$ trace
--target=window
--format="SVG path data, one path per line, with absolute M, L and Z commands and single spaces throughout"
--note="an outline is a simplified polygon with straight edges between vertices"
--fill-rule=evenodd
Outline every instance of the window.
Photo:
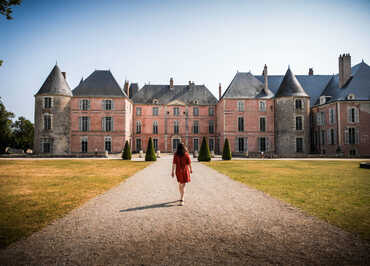
M 137 121 L 136 124 L 136 134 L 141 134 L 141 132 L 142 126 L 141 121 Z
M 112 140 L 110 136 L 106 136 L 108 137 L 104 137 L 105 147 L 105 151 L 111 152 L 112 150 Z
M 237 107 L 239 112 L 243 112 L 244 110 L 244 101 L 238 101 L 237 103 Z
M 153 116 L 158 116 L 159 112 L 159 108 L 158 107 L 154 107 L 153 106 L 152 111 Z
M 180 144 L 180 139 L 177 138 L 172 140 L 174 141 L 172 142 L 173 146 L 173 151 L 174 153 L 177 149 L 179 142 Z
M 238 138 L 238 151 L 240 152 L 244 152 L 244 138 Z
M 174 107 L 173 112 L 174 116 L 179 116 L 179 107 Z
M 266 130 L 266 118 L 264 117 L 260 117 L 260 130 L 261 132 L 265 132 Z
M 111 117 L 104 117 L 102 121 L 102 129 L 105 131 L 110 132 L 108 131 L 113 131 L 113 118 Z
M 41 152 L 44 153 L 52 153 L 53 144 L 53 140 L 50 138 L 41 138 L 40 140 Z
M 316 121 L 317 125 L 325 125 L 325 113 L 323 112 L 319 112 L 317 113 L 316 114 Z
M 209 133 L 212 134 L 214 133 L 214 122 L 215 121 L 211 120 L 209 122 Z
M 81 137 L 81 152 L 83 153 L 87 153 L 88 151 L 88 139 L 85 135 L 85 137 Z
M 136 150 L 138 153 L 141 149 L 142 151 L 142 143 L 140 138 L 137 138 L 136 141 Z
M 335 111 L 332 107 L 330 110 L 329 108 L 329 122 L 330 124 L 334 124 L 335 122 Z
M 295 102 L 295 109 L 298 110 L 302 110 L 303 108 L 302 99 L 296 99 Z
M 158 99 L 154 99 L 153 102 L 153 104 L 159 104 L 159 100 Z
M 260 137 L 259 140 L 259 151 L 262 152 L 266 152 L 266 138 L 264 137 Z
M 358 123 L 359 121 L 359 113 L 358 108 L 354 107 L 351 107 L 347 109 L 348 117 L 348 122 L 351 123 Z
M 264 101 L 259 101 L 259 111 L 264 112 L 266 111 L 266 102 Z
M 79 120 L 79 130 L 82 131 L 89 131 L 90 129 L 90 118 L 85 116 L 84 117 L 80 117 Z
M 297 116 L 296 119 L 296 130 L 303 130 L 302 116 L 301 118 L 301 116 Z
M 83 111 L 88 110 L 90 109 L 90 101 L 87 99 L 84 99 L 80 100 L 80 110 L 85 110 Z
M 51 115 L 49 114 L 45 114 L 44 117 L 44 130 L 51 130 L 52 126 L 51 125 Z
M 109 99 L 105 100 L 103 100 L 103 109 L 106 110 L 112 110 L 113 108 L 113 101 Z
M 356 132 L 355 128 L 349 128 L 348 131 L 349 135 L 349 139 L 348 143 L 350 144 L 354 144 L 358 143 L 356 141 Z
M 193 124 L 193 132 L 194 134 L 198 134 L 199 132 L 199 121 L 194 121 Z
M 199 116 L 199 108 L 197 107 L 193 107 L 193 116 Z
M 176 119 L 174 122 L 174 134 L 178 134 L 179 132 L 179 127 L 178 122 Z
M 153 134 L 158 134 L 158 123 L 159 122 L 155 121 L 153 123 Z
M 153 142 L 154 150 L 157 151 L 158 149 L 158 139 L 155 139 L 154 137 Z
M 326 134 L 325 130 L 321 130 L 320 143 L 321 145 L 325 145 L 326 143 L 326 138 L 325 140 L 326 136 L 325 132 Z
M 320 104 L 325 104 L 326 102 L 326 97 L 324 96 L 320 96 Z
M 215 107 L 209 107 L 208 112 L 209 112 L 209 116 L 214 116 L 215 109 L 213 108 Z
M 214 151 L 214 140 L 215 139 L 211 138 L 209 140 L 209 147 L 210 151 Z
M 350 93 L 347 97 L 348 100 L 354 100 L 355 99 L 355 95 L 351 93 L 351 95 Z
M 141 116 L 142 112 L 142 108 L 140 107 L 136 107 L 136 116 Z
M 329 131 L 328 136 L 328 144 L 332 145 L 336 144 L 336 138 L 335 131 L 332 127 Z
M 194 138 L 193 141 L 193 145 L 194 151 L 198 151 L 199 149 L 199 139 L 198 138 Z
M 239 132 L 243 132 L 244 130 L 244 118 L 242 117 L 238 117 L 238 130 Z
M 303 151 L 303 138 L 296 138 L 296 152 L 298 153 L 302 153 Z
M 51 108 L 52 106 L 52 98 L 50 97 L 45 97 L 44 100 L 44 108 Z

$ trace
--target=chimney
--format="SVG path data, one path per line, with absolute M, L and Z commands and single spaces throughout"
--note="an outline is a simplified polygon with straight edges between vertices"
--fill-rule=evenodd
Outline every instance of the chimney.
M 221 83 L 219 83 L 219 101 L 221 98 L 222 94 L 222 90 Z
M 170 89 L 173 89 L 174 87 L 174 82 L 172 76 L 170 79 Z
M 309 68 L 309 74 L 307 75 L 312 76 L 314 75 L 313 68 Z
M 263 72 L 264 80 L 265 89 L 267 90 L 268 88 L 268 74 L 267 65 L 265 64 Z
M 66 72 L 62 72 L 62 74 L 64 78 L 65 80 L 66 78 Z
M 189 87 L 191 85 L 191 81 L 189 81 L 188 83 Z
M 342 88 L 347 82 L 351 76 L 352 75 L 351 70 L 351 58 L 350 54 L 344 54 L 339 56 L 339 87 Z
M 124 91 L 128 97 L 130 97 L 129 92 L 129 81 L 127 80 L 125 80 L 124 87 Z

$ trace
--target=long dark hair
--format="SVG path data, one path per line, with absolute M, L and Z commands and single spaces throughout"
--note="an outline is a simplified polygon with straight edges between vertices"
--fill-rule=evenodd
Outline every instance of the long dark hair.
M 179 143 L 177 147 L 176 154 L 177 155 L 181 157 L 184 156 L 185 152 L 187 152 L 187 150 L 184 144 L 183 143 Z

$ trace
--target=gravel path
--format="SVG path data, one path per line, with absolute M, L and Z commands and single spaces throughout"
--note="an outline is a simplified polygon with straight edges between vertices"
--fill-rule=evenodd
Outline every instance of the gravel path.
M 193 162 L 194 173 L 186 191 L 185 206 L 178 206 L 178 198 L 177 183 L 170 176 L 171 157 L 167 156 L 149 166 L 115 188 L 91 200 L 62 219 L 58 220 L 41 231 L 0 251 L 0 264 L 55 265 L 104 265 L 108 264 L 153 265 L 205 265 L 226 264 L 230 265 L 251 264 L 255 265 L 278 264 L 290 265 L 315 264 L 370 264 L 370 243 L 362 241 L 350 234 L 315 218 L 307 216 L 298 210 L 288 205 L 235 181 L 197 162 Z

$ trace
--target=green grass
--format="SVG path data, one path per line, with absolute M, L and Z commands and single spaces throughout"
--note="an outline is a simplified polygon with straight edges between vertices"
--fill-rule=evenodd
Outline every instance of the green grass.
M 301 161 L 267 160 L 252 161 L 246 160 L 234 160 L 232 161 L 213 161 L 205 164 L 226 175 L 249 186 L 262 191 L 274 197 L 289 203 L 301 209 L 310 214 L 318 217 L 351 232 L 356 233 L 365 239 L 370 240 L 370 170 L 359 168 L 359 161 Z
M 117 160 L 0 160 L 0 248 L 4 248 L 13 242 L 31 234 L 37 231 L 57 218 L 62 217 L 75 208 L 97 195 L 102 193 L 115 186 L 136 172 L 146 167 L 150 163 L 144 162 L 140 162 Z

